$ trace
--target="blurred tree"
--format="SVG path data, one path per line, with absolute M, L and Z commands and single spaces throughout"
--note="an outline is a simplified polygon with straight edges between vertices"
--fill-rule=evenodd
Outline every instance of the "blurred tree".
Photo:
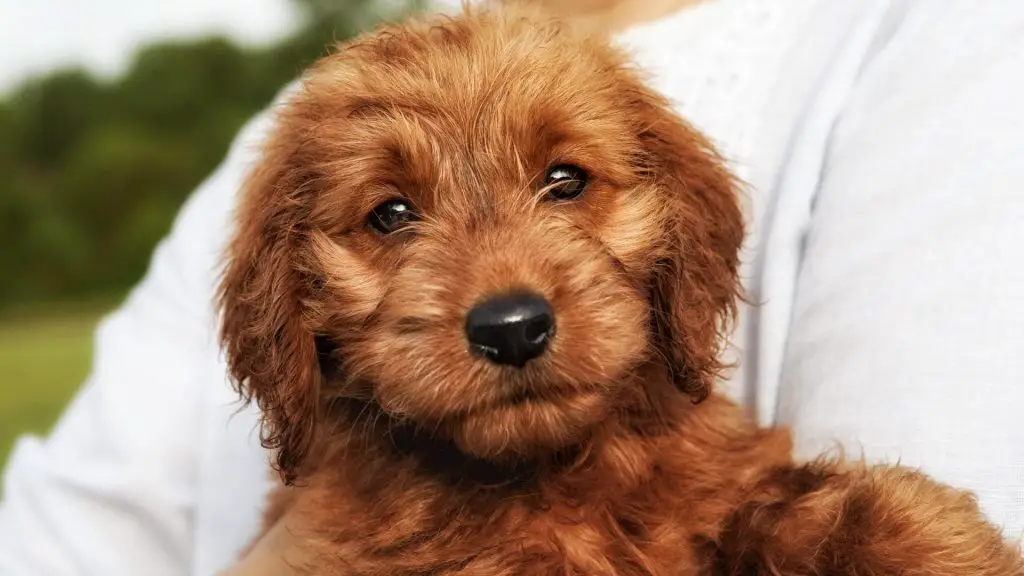
M 385 4 L 372 0 L 294 0 L 305 13 L 305 25 L 295 34 L 272 46 L 244 49 L 223 38 L 161 43 L 141 49 L 122 79 L 102 83 L 81 69 L 63 70 L 29 82 L 0 101 L 0 309 L 29 301 L 81 298 L 122 292 L 142 275 L 155 243 L 166 233 L 182 201 L 217 166 L 238 128 L 335 41 L 346 39 L 381 18 L 390 18 L 414 6 L 414 1 L 392 0 Z

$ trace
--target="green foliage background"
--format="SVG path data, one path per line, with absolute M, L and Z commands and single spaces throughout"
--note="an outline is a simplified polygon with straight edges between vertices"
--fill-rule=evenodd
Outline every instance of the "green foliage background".
M 393 17 L 418 6 L 415 0 L 391 3 L 386 11 L 374 0 L 294 0 L 305 12 L 305 23 L 295 34 L 275 44 L 258 48 L 243 48 L 223 38 L 160 43 L 140 50 L 126 74 L 113 81 L 99 81 L 81 69 L 61 70 L 29 82 L 0 99 L 0 468 L 14 437 L 26 431 L 44 432 L 89 371 L 92 334 L 97 317 L 142 277 L 155 244 L 167 233 L 180 205 L 221 160 L 240 126 L 269 103 L 272 97 L 331 45 L 371 26 L 380 16 Z
M 157 44 L 141 50 L 125 75 L 113 82 L 101 82 L 82 70 L 64 70 L 28 83 L 0 102 L 0 263 L 0 310 L 28 302 L 75 299 L 122 292 L 143 274 L 152 248 L 167 231 L 179 205 L 218 164 L 237 130 L 334 40 L 342 40 L 369 26 L 382 9 L 373 0 L 294 0 L 305 9 L 308 24 L 290 38 L 269 47 L 245 49 L 223 38 Z

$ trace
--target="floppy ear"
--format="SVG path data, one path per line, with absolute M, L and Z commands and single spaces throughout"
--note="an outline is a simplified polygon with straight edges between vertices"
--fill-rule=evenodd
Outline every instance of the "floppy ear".
M 662 238 L 666 256 L 657 266 L 652 288 L 652 301 L 656 337 L 675 384 L 699 403 L 709 394 L 715 381 L 726 367 L 721 357 L 741 293 L 738 275 L 739 254 L 744 236 L 744 222 L 739 200 L 737 183 L 707 139 L 677 116 L 662 98 L 642 88 L 639 100 L 640 135 L 645 155 L 643 163 L 664 194 L 669 211 Z
M 245 184 L 236 217 L 237 229 L 227 251 L 227 263 L 219 293 L 222 316 L 221 340 L 226 352 L 230 373 L 239 391 L 247 401 L 255 401 L 262 412 L 261 439 L 263 446 L 276 451 L 276 467 L 286 482 L 292 482 L 310 448 L 319 407 L 321 381 L 315 337 L 308 324 L 307 312 L 302 305 L 312 281 L 303 273 L 303 256 L 308 236 L 307 221 L 308 201 L 303 199 L 305 179 L 293 136 L 280 126 L 268 141 L 258 165 Z

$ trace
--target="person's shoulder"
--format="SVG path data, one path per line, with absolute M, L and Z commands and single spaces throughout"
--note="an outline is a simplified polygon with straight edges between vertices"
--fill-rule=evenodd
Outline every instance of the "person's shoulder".
M 187 199 L 176 217 L 170 233 L 158 247 L 155 261 L 163 263 L 162 270 L 173 270 L 179 293 L 175 297 L 194 302 L 205 302 L 203 314 L 212 312 L 212 300 L 223 264 L 224 251 L 234 229 L 234 213 L 246 179 L 259 160 L 263 143 L 275 124 L 276 112 L 285 101 L 299 89 L 300 84 L 297 80 L 281 90 L 269 105 L 253 117 L 240 129 L 220 165 Z M 166 279 L 165 274 L 159 274 L 158 278 Z

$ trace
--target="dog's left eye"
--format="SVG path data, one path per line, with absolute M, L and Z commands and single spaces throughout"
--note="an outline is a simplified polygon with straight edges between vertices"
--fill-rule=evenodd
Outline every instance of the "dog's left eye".
M 556 200 L 570 200 L 578 198 L 586 189 L 589 178 L 588 174 L 580 167 L 567 164 L 551 167 L 546 174 L 544 184 L 548 191 L 548 196 Z
M 403 199 L 394 199 L 382 203 L 376 206 L 369 215 L 368 222 L 371 227 L 381 234 L 390 234 L 404 228 L 408 223 L 419 219 L 411 203 Z

